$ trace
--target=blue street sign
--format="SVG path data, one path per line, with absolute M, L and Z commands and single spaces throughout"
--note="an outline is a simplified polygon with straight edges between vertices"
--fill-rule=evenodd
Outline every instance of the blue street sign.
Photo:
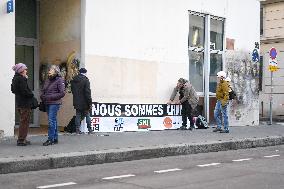
M 269 54 L 270 54 L 271 59 L 276 59 L 277 55 L 277 51 L 276 48 L 272 47 L 270 50 Z
M 255 62 L 259 62 L 259 54 L 257 49 L 254 49 L 252 55 L 252 61 Z
M 7 3 L 7 13 L 10 13 L 14 11 L 14 7 L 13 0 L 9 0 Z

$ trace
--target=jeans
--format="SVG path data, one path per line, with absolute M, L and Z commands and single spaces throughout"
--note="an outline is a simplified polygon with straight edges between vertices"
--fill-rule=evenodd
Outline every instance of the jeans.
M 52 141 L 57 140 L 58 140 L 58 132 L 57 115 L 58 111 L 60 107 L 60 105 L 58 104 L 49 104 L 51 105 L 46 105 L 46 110 L 47 110 L 49 126 L 48 129 L 48 140 Z
M 89 111 L 85 111 L 79 110 L 76 109 L 76 115 L 75 122 L 76 128 L 76 132 L 79 132 L 80 124 L 81 126 L 81 122 L 86 116 L 87 127 L 89 132 L 91 132 L 92 131 L 91 126 L 91 122 L 90 113 Z
M 227 104 L 223 107 L 221 101 L 217 100 L 214 112 L 214 117 L 216 121 L 217 125 L 217 128 L 221 129 L 222 125 L 221 126 L 222 122 L 222 118 L 223 116 L 224 126 L 224 130 L 229 130 L 228 125 L 228 119 Z
M 193 128 L 194 126 L 193 118 L 192 113 L 192 108 L 188 101 L 184 101 L 186 102 L 182 103 L 182 108 L 181 112 L 182 118 L 182 126 L 187 127 L 187 118 L 189 118 L 190 123 L 190 127 Z

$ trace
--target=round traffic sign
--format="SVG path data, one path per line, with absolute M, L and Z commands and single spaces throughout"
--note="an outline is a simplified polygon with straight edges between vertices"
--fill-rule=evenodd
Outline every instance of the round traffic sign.
M 270 50 L 269 55 L 270 53 L 270 58 L 273 59 L 275 59 L 277 56 L 277 52 L 276 48 L 272 47 Z

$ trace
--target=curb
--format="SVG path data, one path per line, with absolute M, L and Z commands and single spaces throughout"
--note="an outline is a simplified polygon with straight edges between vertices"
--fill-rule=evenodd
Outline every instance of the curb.
M 178 144 L 166 145 L 151 147 L 124 148 L 99 151 L 74 152 L 70 153 L 53 154 L 49 155 L 15 158 L 0 158 L 0 174 L 4 174 L 51 169 L 71 167 L 107 163 L 126 161 L 155 158 L 170 156 L 184 155 L 200 153 L 204 153 L 222 151 L 242 149 L 261 147 L 280 145 L 284 144 L 284 136 L 273 137 L 257 138 L 231 141 L 206 143 L 198 144 Z

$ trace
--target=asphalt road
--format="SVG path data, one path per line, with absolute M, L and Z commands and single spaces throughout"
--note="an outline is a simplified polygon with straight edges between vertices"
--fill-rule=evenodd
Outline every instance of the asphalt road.
M 181 156 L 169 157 L 153 159 L 123 162 L 59 169 L 0 175 L 0 189 L 41 189 L 45 188 L 76 189 L 163 189 L 171 188 L 178 189 L 278 189 L 284 189 L 284 145 L 272 147 L 260 148 L 222 152 L 218 152 Z

